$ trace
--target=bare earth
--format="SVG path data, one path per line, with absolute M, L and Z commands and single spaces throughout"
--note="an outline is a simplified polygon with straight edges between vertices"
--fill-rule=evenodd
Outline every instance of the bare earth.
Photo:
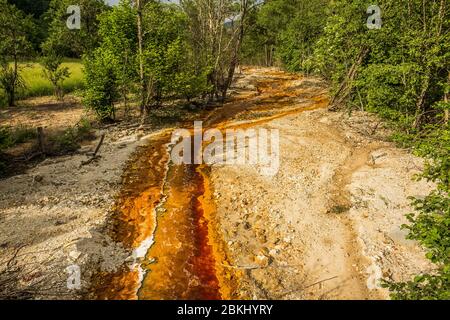
M 39 97 L 30 99 L 22 102 L 17 106 L 0 110 L 0 124 L 7 126 L 15 126 L 44 127 L 50 129 L 57 129 L 75 125 L 79 121 L 81 116 L 86 112 L 80 103 L 78 98 L 70 96 L 66 96 L 63 103 L 58 102 L 52 97 Z
M 268 178 L 260 175 L 257 167 L 251 166 L 238 167 L 228 166 L 214 168 L 211 176 L 215 192 L 219 221 L 237 267 L 245 271 L 244 281 L 239 285 L 243 296 L 267 299 L 387 299 L 389 293 L 379 287 L 379 279 L 409 280 L 411 276 L 431 268 L 424 256 L 424 252 L 413 242 L 405 240 L 405 232 L 399 228 L 406 220 L 404 215 L 410 211 L 408 196 L 425 196 L 433 186 L 423 182 L 412 181 L 413 176 L 422 170 L 422 160 L 384 141 L 387 134 L 375 117 L 359 111 L 350 116 L 342 112 L 334 113 L 323 110 L 313 110 L 280 118 L 263 124 L 264 129 L 280 129 L 280 170 L 276 176 Z M 310 79 L 295 81 L 296 86 Z M 252 126 L 256 130 L 262 126 Z
M 280 130 L 280 171 L 273 177 L 262 176 L 255 166 L 213 166 L 210 177 L 217 209 L 216 218 L 222 237 L 230 252 L 234 268 L 243 271 L 237 288 L 239 297 L 266 299 L 387 299 L 388 293 L 379 287 L 379 278 L 406 280 L 413 275 L 431 269 L 417 243 L 407 241 L 399 226 L 406 222 L 404 214 L 410 212 L 408 196 L 425 196 L 433 186 L 421 181 L 413 181 L 412 177 L 423 169 L 422 160 L 386 141 L 387 132 L 375 117 L 363 112 L 352 113 L 329 112 L 322 108 L 315 110 L 311 106 L 321 103 L 326 92 L 317 79 L 300 79 L 275 70 L 247 69 L 235 85 L 236 95 L 242 99 L 241 110 L 229 123 L 242 123 L 264 117 L 266 121 L 254 122 L 253 129 L 261 127 Z M 16 251 L 20 257 L 20 276 L 16 287 L 21 288 L 35 284 L 37 298 L 76 298 L 81 295 L 66 288 L 67 266 L 76 263 L 82 267 L 84 288 L 89 287 L 88 276 L 99 265 L 113 269 L 122 263 L 129 254 L 121 245 L 108 239 L 105 230 L 118 191 L 124 166 L 139 146 L 150 143 L 161 132 L 155 131 L 143 138 L 139 132 L 118 127 L 108 129 L 100 160 L 89 165 L 79 166 L 87 155 L 80 154 L 47 160 L 24 174 L 0 181 L 0 263 L 8 260 Z M 259 95 L 270 97 L 291 91 L 296 94 L 265 103 L 256 113 L 247 110 L 246 100 Z M 51 114 L 57 123 L 65 123 L 64 112 Z M 263 79 L 273 80 L 276 85 L 269 88 L 259 86 Z M 286 108 L 286 113 L 279 117 L 272 117 L 276 108 Z M 305 107 L 304 111 L 292 111 L 292 103 Z M 23 114 L 18 114 L 17 122 L 30 121 Z M 296 92 L 297 88 L 305 88 L 300 98 Z M 95 148 L 95 142 L 83 149 L 87 151 Z M 227 108 L 220 116 L 226 118 Z
M 262 177 L 253 167 L 215 167 L 212 176 L 219 216 L 226 240 L 231 249 L 236 265 L 248 270 L 242 285 L 243 295 L 255 298 L 280 299 L 372 299 L 387 298 L 387 293 L 376 287 L 381 276 L 403 281 L 430 267 L 424 258 L 424 252 L 414 243 L 404 240 L 405 235 L 399 228 L 405 221 L 404 214 L 410 211 L 408 195 L 424 196 L 430 188 L 425 182 L 412 182 L 411 177 L 421 169 L 422 161 L 386 143 L 372 139 L 366 135 L 362 135 L 348 125 L 348 118 L 342 114 L 317 110 L 268 122 L 264 127 L 280 129 L 281 145 L 281 164 L 279 173 L 273 178 Z M 355 116 L 367 124 L 367 115 Z

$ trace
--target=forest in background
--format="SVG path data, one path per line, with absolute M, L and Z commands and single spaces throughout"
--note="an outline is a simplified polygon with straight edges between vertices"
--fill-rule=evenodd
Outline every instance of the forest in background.
M 447 0 L 381 0 L 376 2 L 361 0 L 269 0 L 265 1 L 239 0 L 181 0 L 179 4 L 165 4 L 152 0 L 121 1 L 119 6 L 109 7 L 100 0 L 80 0 L 81 13 L 81 30 L 69 30 L 67 26 L 69 0 L 36 1 L 30 0 L 0 0 L 0 26 L 4 31 L 0 36 L 0 86 L 9 106 L 15 105 L 17 94 L 27 86 L 21 63 L 32 60 L 40 64 L 55 96 L 61 99 L 68 90 L 64 85 L 73 71 L 63 64 L 66 58 L 83 59 L 84 77 L 81 95 L 85 106 L 94 112 L 102 122 L 113 122 L 118 105 L 139 109 L 140 121 L 147 122 L 150 110 L 170 101 L 186 101 L 198 107 L 225 101 L 237 65 L 246 64 L 281 67 L 290 71 L 320 76 L 329 82 L 331 89 L 330 109 L 361 110 L 377 113 L 395 129 L 393 140 L 428 160 L 422 178 L 436 182 L 437 189 L 424 199 L 412 199 L 416 212 L 409 214 L 409 238 L 419 241 L 428 251 L 427 257 L 437 265 L 435 274 L 420 275 L 406 283 L 384 282 L 396 299 L 450 299 L 450 134 L 449 123 L 450 101 L 450 6 Z M 369 6 L 376 4 L 381 10 L 381 28 L 368 29 Z M 7 130 L 0 127 L 0 150 L 11 143 Z

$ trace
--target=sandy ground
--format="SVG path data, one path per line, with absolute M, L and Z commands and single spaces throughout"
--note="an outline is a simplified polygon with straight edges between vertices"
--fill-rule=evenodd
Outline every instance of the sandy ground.
M 106 237 L 102 231 L 115 201 L 115 196 L 120 188 L 121 174 L 132 153 L 141 145 L 149 143 L 147 139 L 140 139 L 140 134 L 117 128 L 112 128 L 104 131 L 106 138 L 101 150 L 99 159 L 87 165 L 81 164 L 89 158 L 84 152 L 92 151 L 96 146 L 97 140 L 83 147 L 79 154 L 48 159 L 26 173 L 0 181 L 0 260 L 3 271 L 6 262 L 16 254 L 17 265 L 13 269 L 18 271 L 17 281 L 11 284 L 17 291 L 18 297 L 26 297 L 29 290 L 31 297 L 57 299 L 79 297 L 84 292 L 68 290 L 67 283 L 69 274 L 66 267 L 77 265 L 81 267 L 82 288 L 86 288 L 90 275 L 94 268 L 100 265 L 106 269 L 118 267 L 128 255 L 123 248 Z M 14 298 L 14 291 L 8 289 L 8 294 Z
M 63 104 L 52 97 L 39 97 L 19 102 L 18 106 L 0 110 L 0 124 L 6 126 L 18 126 L 37 127 L 41 126 L 50 129 L 54 129 L 65 128 L 71 125 L 75 125 L 85 113 L 85 109 L 80 103 L 80 99 L 72 96 L 65 96 Z
M 422 160 L 386 142 L 387 132 L 374 117 L 359 111 L 350 116 L 341 112 L 332 113 L 322 109 L 289 115 L 251 128 L 279 129 L 280 135 L 280 171 L 273 177 L 263 177 L 255 166 L 214 166 L 211 174 L 219 223 L 222 227 L 224 238 L 230 249 L 235 268 L 243 270 L 244 275 L 239 287 L 241 296 L 263 299 L 387 299 L 389 294 L 379 286 L 381 277 L 397 280 L 408 280 L 411 276 L 431 268 L 421 248 L 414 242 L 405 240 L 405 233 L 399 228 L 406 220 L 404 215 L 410 211 L 408 196 L 424 196 L 431 190 L 432 185 L 411 180 L 423 168 Z
M 223 239 L 228 247 L 235 268 L 244 271 L 238 287 L 238 296 L 245 298 L 278 299 L 385 299 L 387 292 L 377 286 L 381 277 L 404 280 L 431 267 L 424 258 L 424 253 L 415 243 L 405 240 L 399 225 L 405 222 L 404 214 L 410 211 L 408 196 L 426 195 L 432 186 L 422 182 L 415 182 L 410 179 L 422 169 L 422 161 L 385 141 L 387 133 L 375 118 L 362 112 L 349 116 L 343 112 L 330 113 L 323 109 L 300 112 L 295 107 L 310 107 L 320 102 L 324 93 L 316 79 L 300 79 L 278 72 L 268 75 L 265 69 L 250 70 L 238 80 L 235 91 L 238 101 L 232 104 L 241 111 L 224 108 L 216 117 L 225 119 L 232 114 L 237 124 L 248 119 L 267 118 L 262 123 L 254 122 L 254 128 L 271 128 L 280 130 L 281 170 L 273 177 L 262 176 L 255 166 L 213 166 L 211 176 L 217 210 L 216 217 Z M 122 171 L 138 147 L 149 143 L 158 132 L 143 138 L 141 133 L 119 126 L 106 129 L 106 139 L 97 162 L 80 166 L 87 157 L 86 152 L 95 148 L 96 140 L 84 147 L 79 154 L 49 159 L 25 173 L 0 181 L 0 272 L 9 266 L 4 263 L 15 256 L 17 264 L 12 267 L 17 273 L 7 292 L 10 296 L 42 298 L 80 298 L 84 291 L 72 291 L 67 288 L 68 266 L 81 266 L 83 288 L 88 288 L 90 276 L 98 267 L 113 271 L 129 257 L 129 252 L 106 236 L 107 224 L 120 186 Z M 11 123 L 32 123 L 36 117 L 17 112 Z M 57 123 L 72 122 L 76 119 L 66 119 L 62 110 L 50 116 Z M 257 112 L 248 110 L 248 98 L 262 96 L 252 103 L 260 105 Z M 281 116 L 272 118 L 273 108 L 282 106 L 287 111 Z M 222 122 L 213 115 L 208 119 L 211 123 Z M 295 90 L 305 88 L 301 95 Z M 260 82 L 268 76 L 270 81 Z

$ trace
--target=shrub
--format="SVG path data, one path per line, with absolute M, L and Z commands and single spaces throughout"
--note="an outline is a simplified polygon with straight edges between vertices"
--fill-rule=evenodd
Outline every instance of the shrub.
M 115 69 L 117 62 L 110 51 L 100 48 L 95 50 L 94 54 L 90 55 L 85 58 L 85 70 L 87 89 L 85 90 L 83 102 L 87 108 L 93 110 L 99 119 L 104 122 L 115 120 L 115 109 L 114 104 L 120 96 L 119 93 L 118 80 L 116 76 Z
M 53 87 L 53 92 L 55 97 L 59 100 L 63 100 L 64 95 L 64 91 L 63 84 L 64 80 L 70 76 L 69 68 L 67 66 L 63 67 L 61 66 L 62 62 L 62 57 L 55 54 L 51 54 L 42 58 L 41 59 L 41 65 L 45 68 L 43 73 L 46 78 L 50 81 Z

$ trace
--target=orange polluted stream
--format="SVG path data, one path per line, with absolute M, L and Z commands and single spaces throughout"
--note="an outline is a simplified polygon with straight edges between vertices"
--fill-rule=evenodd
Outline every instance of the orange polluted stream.
M 203 197 L 205 190 L 204 179 L 200 172 L 200 167 L 193 165 L 172 166 L 169 172 L 167 183 L 171 186 L 168 192 L 168 197 L 164 207 L 165 211 L 158 219 L 158 226 L 155 236 L 155 242 L 147 257 L 152 263 L 147 266 L 149 272 L 145 278 L 138 295 L 142 299 L 194 299 L 198 300 L 221 299 L 220 287 L 215 268 L 216 260 L 210 240 L 207 216 L 208 207 L 204 207 Z
M 112 233 L 113 239 L 131 249 L 139 248 L 145 241 L 149 244 L 143 260 L 131 269 L 125 265 L 114 273 L 98 272 L 94 277 L 92 293 L 95 299 L 177 299 L 198 300 L 243 298 L 236 295 L 236 289 L 241 270 L 233 267 L 215 218 L 215 207 L 212 195 L 212 188 L 208 177 L 210 168 L 206 165 L 173 165 L 169 160 L 169 149 L 170 135 L 166 134 L 150 141 L 149 145 L 140 150 L 130 162 L 123 179 L 123 188 L 118 199 L 112 221 L 113 228 Z M 289 105 L 288 101 L 276 103 L 276 96 L 294 98 L 299 94 L 294 90 L 286 94 L 287 84 L 300 78 L 276 71 L 276 81 L 268 80 L 260 84 L 263 94 L 259 96 L 253 94 L 232 100 L 223 107 L 210 114 L 206 122 L 208 127 L 217 127 L 223 130 L 227 128 L 246 128 L 295 113 L 325 107 L 327 102 L 323 95 L 312 97 L 310 105 L 284 111 L 281 106 Z M 251 107 L 251 111 L 265 110 L 278 107 L 280 108 L 274 114 L 235 125 L 229 122 L 235 115 L 245 112 Z

